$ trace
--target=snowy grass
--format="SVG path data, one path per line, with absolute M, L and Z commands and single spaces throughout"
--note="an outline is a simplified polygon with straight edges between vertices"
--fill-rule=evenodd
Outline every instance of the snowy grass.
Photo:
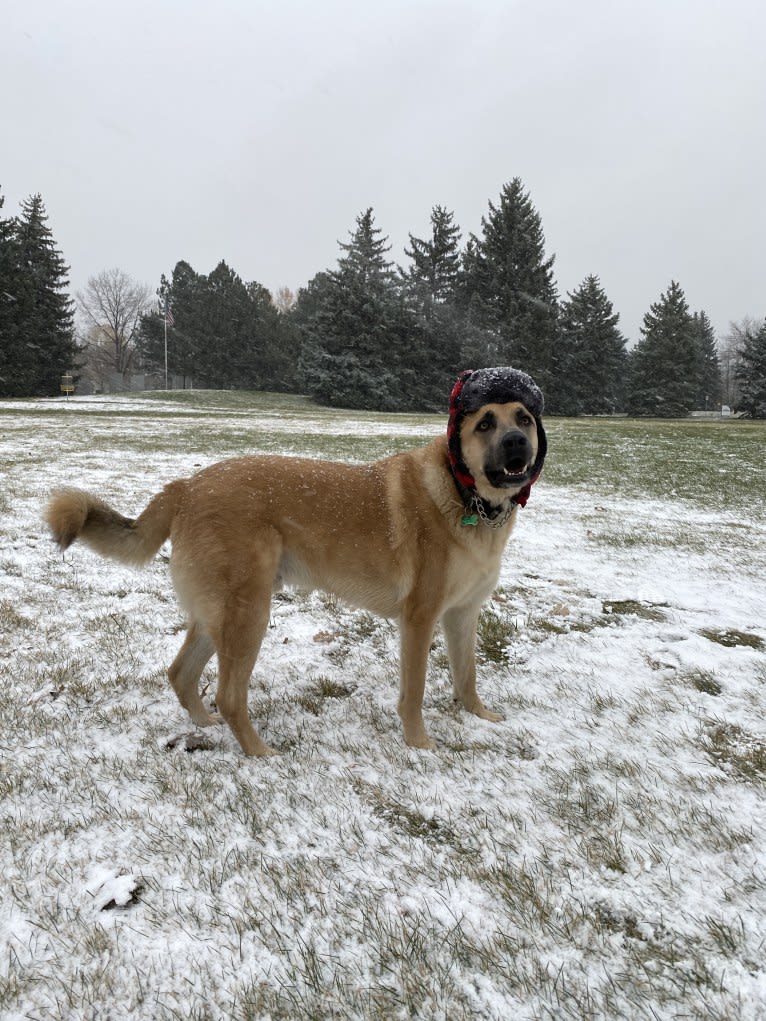
M 445 427 L 440 416 L 355 415 L 320 410 L 301 399 L 262 395 L 188 393 L 0 404 L 0 826 L 3 882 L 0 900 L 0 1016 L 4 1019 L 405 1019 L 762 1018 L 766 1010 L 766 723 L 766 479 L 763 426 L 756 423 L 665 423 L 591 420 L 549 421 L 550 457 L 507 552 L 500 588 L 482 615 L 479 640 L 480 686 L 487 702 L 508 714 L 503 724 L 486 724 L 453 708 L 443 639 L 435 636 L 425 714 L 440 748 L 433 754 L 405 749 L 396 712 L 396 627 L 318 593 L 280 595 L 251 687 L 251 711 L 264 738 L 283 753 L 276 760 L 246 760 L 226 730 L 194 734 L 164 679 L 184 628 L 161 556 L 141 574 L 105 563 L 82 547 L 58 556 L 39 522 L 48 490 L 62 484 L 88 485 L 130 514 L 167 480 L 226 455 L 261 449 L 363 460 L 422 442 Z

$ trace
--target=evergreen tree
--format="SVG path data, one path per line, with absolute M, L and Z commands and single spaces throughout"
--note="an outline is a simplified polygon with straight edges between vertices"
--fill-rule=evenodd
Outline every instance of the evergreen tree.
M 720 405 L 722 397 L 722 376 L 715 334 L 711 323 L 706 313 L 702 311 L 693 314 L 693 330 L 696 348 L 696 389 L 694 399 L 694 407 L 698 410 L 708 410 Z
M 358 217 L 349 242 L 339 244 L 344 254 L 338 261 L 338 268 L 314 279 L 310 299 L 314 304 L 313 315 L 304 322 L 301 358 L 301 372 L 307 391 L 321 403 L 352 408 L 395 410 L 407 402 L 400 389 L 402 356 L 407 343 L 407 312 L 395 282 L 392 263 L 385 258 L 391 247 L 374 222 L 373 210 L 369 208 Z M 305 309 L 309 300 L 299 298 L 299 306 Z
M 504 360 L 500 352 L 497 330 L 488 326 L 483 304 L 478 294 L 473 294 L 467 305 L 459 304 L 461 339 L 459 360 L 462 367 L 472 368 L 498 365 Z
M 750 328 L 744 332 L 736 372 L 740 387 L 739 408 L 745 411 L 755 418 L 766 418 L 766 319 L 757 332 Z
M 418 239 L 409 233 L 410 249 L 405 248 L 405 253 L 412 261 L 412 265 L 403 275 L 407 285 L 422 306 L 424 315 L 428 318 L 434 305 L 451 301 L 454 297 L 460 263 L 460 228 L 453 223 L 453 213 L 438 205 L 433 208 L 431 215 L 432 234 L 430 240 Z
M 0 225 L 0 235 L 3 311 L 0 319 L 2 356 L 0 363 L 0 396 L 57 395 L 60 391 L 60 378 L 63 373 L 75 368 L 78 350 L 74 335 L 74 308 L 68 293 L 68 268 L 55 245 L 42 198 L 38 193 L 22 203 L 21 215 Z
M 324 305 L 328 300 L 334 284 L 330 272 L 322 271 L 314 276 L 305 287 L 299 289 L 295 302 L 288 314 L 292 317 L 297 328 L 302 331 L 308 331 Z
M 251 282 L 246 284 L 253 340 L 251 364 L 249 370 L 250 385 L 255 389 L 266 389 L 280 392 L 296 390 L 297 368 L 300 339 L 288 315 L 279 312 L 270 291 L 260 283 Z
M 463 308 L 472 307 L 472 321 L 494 338 L 494 350 L 487 351 L 485 364 L 506 363 L 528 371 L 549 396 L 554 378 L 555 341 L 557 330 L 557 294 L 552 270 L 554 257 L 545 258 L 545 241 L 540 217 L 518 177 L 503 187 L 498 206 L 490 203 L 488 216 L 482 218 L 482 237 L 471 235 L 464 254 L 460 285 Z
M 17 325 L 16 318 L 18 261 L 15 246 L 13 221 L 2 216 L 4 196 L 0 193 L 0 395 L 7 396 L 12 392 L 14 370 L 17 354 Z
M 619 315 L 614 312 L 612 304 L 605 293 L 597 276 L 589 275 L 578 289 L 569 294 L 561 309 L 561 339 L 557 358 L 556 387 L 557 395 L 556 410 L 563 414 L 608 414 L 620 409 L 623 405 L 625 373 L 627 361 L 626 341 L 618 328 Z
M 392 262 L 384 257 L 392 250 L 387 237 L 382 237 L 382 230 L 376 227 L 372 207 L 370 207 L 356 219 L 357 229 L 350 233 L 351 238 L 350 242 L 340 242 L 339 247 L 347 254 L 339 260 L 339 271 L 361 283 L 378 286 L 393 282 L 394 274 Z
M 667 290 L 645 315 L 641 329 L 642 337 L 631 354 L 630 389 L 627 409 L 633 414 L 666 417 L 686 416 L 694 407 L 697 385 L 697 347 L 694 322 L 681 287 L 674 280 Z
M 412 264 L 401 272 L 408 308 L 412 314 L 406 344 L 405 363 L 402 368 L 405 379 L 404 385 L 415 406 L 442 411 L 455 378 L 462 367 L 461 350 L 465 334 L 462 315 L 455 302 L 455 293 L 460 263 L 460 229 L 453 221 L 453 214 L 440 206 L 434 206 L 431 215 L 432 234 L 430 239 L 419 239 L 410 234 L 410 246 L 405 252 Z
M 255 343 L 253 317 L 245 283 L 222 259 L 205 280 L 202 320 L 199 324 L 206 341 L 199 349 L 197 371 L 207 388 L 216 389 L 235 389 L 251 387 L 255 357 Z
M 205 277 L 197 274 L 188 262 L 181 260 L 175 265 L 170 281 L 163 273 L 157 293 L 158 306 L 156 311 L 143 317 L 137 343 L 137 347 L 144 365 L 164 378 L 165 356 L 165 312 L 167 307 L 171 314 L 167 330 L 167 356 L 169 377 L 181 377 L 191 383 L 200 382 L 201 378 L 198 374 L 199 359 L 205 344 L 205 337 L 200 327 L 204 302 Z
M 173 313 L 167 332 L 169 373 L 206 388 L 295 389 L 297 338 L 288 323 L 282 324 L 268 289 L 256 282 L 246 283 L 222 260 L 208 276 L 197 274 L 186 261 L 176 264 L 170 281 L 163 275 L 158 294 L 158 310 L 143 318 L 140 342 L 142 358 L 156 371 L 163 372 L 165 337 L 165 304 Z

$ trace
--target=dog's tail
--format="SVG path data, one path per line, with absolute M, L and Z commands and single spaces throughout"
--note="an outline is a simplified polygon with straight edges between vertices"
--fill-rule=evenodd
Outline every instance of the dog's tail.
M 60 549 L 65 550 L 78 539 L 105 557 L 135 566 L 144 565 L 153 557 L 170 534 L 172 523 L 186 488 L 186 481 L 179 480 L 168 485 L 152 499 L 144 511 L 135 519 L 124 517 L 99 498 L 89 493 L 76 489 L 62 489 L 52 495 L 45 512 L 45 519 Z

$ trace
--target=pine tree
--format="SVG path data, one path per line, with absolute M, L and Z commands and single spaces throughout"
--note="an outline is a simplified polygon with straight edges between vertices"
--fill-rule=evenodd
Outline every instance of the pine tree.
M 749 328 L 744 333 L 736 373 L 740 385 L 739 408 L 755 418 L 766 418 L 766 319 L 757 332 Z
M 557 294 L 552 270 L 554 257 L 545 258 L 545 241 L 540 217 L 518 177 L 503 187 L 498 206 L 490 203 L 488 216 L 482 218 L 482 237 L 471 235 L 464 254 L 460 285 L 463 307 L 472 306 L 474 323 L 480 316 L 480 326 L 495 337 L 495 351 L 487 351 L 488 362 L 512 364 L 531 373 L 544 391 L 550 391 L 554 376 L 555 341 L 557 329 Z
M 16 320 L 18 262 L 14 237 L 14 225 L 12 220 L 3 218 L 1 213 L 5 199 L 0 193 L 0 395 L 7 396 L 12 392 L 14 371 L 17 355 L 17 318 Z
M 321 275 L 321 283 L 315 278 L 311 296 L 314 305 L 312 318 L 304 320 L 301 359 L 301 371 L 306 390 L 322 403 L 353 408 L 395 410 L 402 406 L 407 397 L 400 390 L 402 357 L 407 341 L 407 311 L 395 282 L 392 263 L 385 258 L 391 246 L 374 223 L 373 211 L 370 207 L 358 217 L 349 242 L 339 244 L 344 254 L 339 260 L 337 269 Z
M 205 343 L 198 352 L 198 372 L 209 389 L 240 389 L 252 385 L 253 369 L 256 356 L 253 317 L 245 284 L 235 271 L 222 260 L 206 278 L 202 311 Z
M 474 293 L 466 305 L 460 300 L 458 307 L 460 316 L 459 325 L 461 333 L 460 354 L 459 360 L 463 368 L 473 368 L 498 365 L 504 360 L 499 350 L 498 331 L 488 325 L 484 305 L 478 294 Z
M 694 398 L 694 407 L 698 410 L 708 410 L 720 405 L 722 397 L 722 377 L 715 332 L 705 311 L 693 313 L 693 330 L 696 348 L 696 388 Z
M 68 268 L 55 245 L 42 198 L 38 193 L 22 203 L 21 215 L 2 225 L 3 272 L 5 277 L 3 298 L 5 309 L 2 325 L 5 334 L 2 338 L 3 360 L 0 366 L 0 396 L 56 395 L 60 392 L 60 375 L 75 368 L 78 350 L 74 335 L 74 306 L 67 292 Z
M 388 238 L 382 236 L 382 230 L 376 227 L 372 207 L 370 207 L 356 219 L 357 229 L 350 233 L 352 239 L 348 242 L 340 242 L 339 247 L 347 254 L 339 260 L 339 271 L 361 284 L 368 284 L 373 287 L 392 282 L 394 275 L 392 262 L 384 258 L 391 249 Z
M 460 228 L 454 224 L 452 213 L 437 204 L 431 212 L 432 233 L 430 239 L 419 239 L 410 233 L 410 248 L 405 248 L 405 253 L 411 260 L 411 265 L 401 272 L 408 307 L 413 315 L 402 370 L 406 377 L 405 385 L 414 405 L 431 410 L 443 410 L 452 385 L 461 367 L 461 349 L 465 336 L 463 317 L 455 302 L 455 294 L 460 263 Z
M 169 377 L 183 377 L 184 383 L 202 383 L 199 367 L 201 353 L 205 347 L 205 331 L 201 328 L 204 299 L 205 277 L 195 272 L 188 262 L 181 260 L 174 267 L 170 280 L 163 274 L 157 293 L 157 309 L 142 319 L 137 345 L 142 363 L 164 380 L 165 354 L 165 308 L 170 309 L 172 320 L 167 329 L 167 356 Z
M 589 275 L 578 289 L 568 295 L 568 299 L 561 307 L 561 336 L 557 358 L 555 411 L 564 414 L 609 414 L 621 409 L 624 398 L 624 383 L 627 360 L 626 341 L 618 328 L 619 315 L 614 312 L 612 304 L 605 293 L 597 276 Z
M 286 331 L 280 334 L 279 317 L 268 290 L 257 282 L 246 283 L 223 259 L 207 276 L 197 274 L 185 260 L 177 263 L 170 281 L 164 276 L 158 293 L 159 311 L 144 319 L 142 330 L 142 354 L 158 370 L 164 354 L 164 311 L 166 302 L 171 309 L 173 321 L 168 330 L 168 364 L 170 373 L 192 380 L 197 385 L 209 388 L 242 389 L 263 389 L 294 383 L 295 368 L 291 358 L 295 339 Z
M 298 360 L 300 339 L 287 314 L 280 313 L 270 291 L 260 283 L 251 282 L 246 284 L 253 341 L 251 362 L 248 375 L 252 388 L 273 390 L 279 392 L 296 390 Z
M 454 298 L 460 264 L 460 229 L 453 221 L 453 213 L 438 205 L 433 208 L 431 215 L 432 234 L 430 239 L 420 239 L 409 233 L 410 249 L 405 248 L 405 253 L 412 261 L 411 267 L 403 274 L 406 283 L 422 306 L 424 315 L 428 318 L 435 304 L 448 302 Z
M 627 409 L 634 414 L 661 417 L 674 417 L 685 416 L 693 409 L 697 385 L 697 347 L 694 322 L 682 289 L 678 283 L 672 281 L 668 289 L 644 316 L 641 339 L 631 353 L 630 386 Z

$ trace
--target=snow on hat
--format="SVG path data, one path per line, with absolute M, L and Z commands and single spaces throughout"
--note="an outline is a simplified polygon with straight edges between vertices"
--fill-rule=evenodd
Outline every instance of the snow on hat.
M 450 402 L 455 404 L 463 414 L 470 413 L 489 403 L 506 403 L 519 400 L 538 420 L 543 411 L 544 401 L 542 392 L 529 375 L 522 371 L 509 367 L 496 367 L 465 371 L 461 375 L 456 386 L 463 381 L 456 395 L 454 391 Z
M 449 406 L 448 445 L 450 466 L 457 481 L 467 490 L 475 490 L 475 480 L 463 461 L 460 443 L 460 424 L 463 417 L 489 403 L 521 402 L 534 417 L 537 425 L 538 441 L 538 451 L 530 482 L 513 498 L 518 505 L 525 506 L 530 494 L 531 485 L 539 478 L 547 450 L 547 440 L 541 420 L 544 404 L 542 391 L 527 373 L 508 366 L 463 371 L 458 378 L 451 393 Z

